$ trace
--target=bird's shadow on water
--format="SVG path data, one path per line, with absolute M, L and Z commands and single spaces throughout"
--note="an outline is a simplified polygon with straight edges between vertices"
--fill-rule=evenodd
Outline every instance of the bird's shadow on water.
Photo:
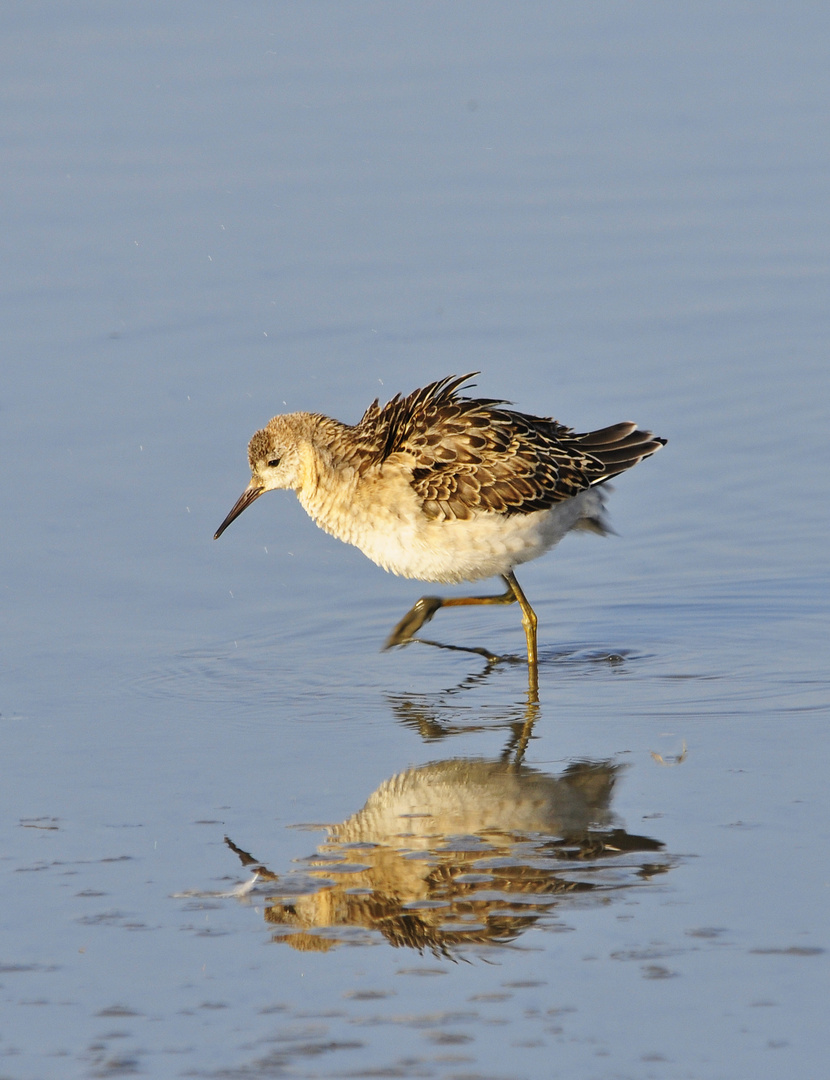
M 610 672 L 621 675 L 630 672 L 637 661 L 648 658 L 643 654 L 627 649 L 608 649 L 585 645 L 570 645 L 544 649 L 539 651 L 536 680 L 529 672 L 529 688 L 531 693 L 538 693 L 538 674 L 596 675 Z M 421 645 L 436 649 L 482 657 L 485 665 L 479 670 L 470 673 L 454 687 L 447 689 L 446 693 L 458 693 L 484 683 L 496 670 L 506 666 L 528 667 L 527 656 L 511 653 L 499 654 L 481 646 L 467 646 L 447 643 L 417 636 L 394 647 L 401 649 Z
M 543 648 L 539 649 L 538 662 L 540 668 L 558 664 L 604 664 L 622 670 L 627 662 L 645 657 L 631 649 L 610 649 L 594 646 L 572 644 L 574 645 Z M 418 644 L 442 650 L 465 653 L 481 657 L 487 662 L 487 672 L 499 664 L 527 665 L 527 659 L 524 654 L 512 653 L 497 653 L 483 646 L 461 645 L 438 641 L 420 636 L 415 636 L 391 647 L 395 649 L 405 649 Z
M 212 645 L 138 658 L 133 670 L 124 677 L 127 685 L 145 697 L 186 697 L 192 702 L 206 701 L 211 703 L 232 700 L 237 707 L 243 703 L 256 708 L 284 700 L 287 685 L 299 691 L 347 688 L 365 657 L 367 677 L 386 681 L 382 656 L 374 672 L 371 657 L 375 647 L 372 639 L 338 653 L 339 641 L 329 636 L 320 639 L 310 632 L 306 637 L 288 636 L 251 631 L 234 639 L 221 639 Z M 539 653 L 536 685 L 529 675 L 526 653 L 500 653 L 484 646 L 453 643 L 417 636 L 392 647 L 392 653 L 431 652 L 470 658 L 458 683 L 445 688 L 445 694 L 461 694 L 483 686 L 503 672 L 514 683 L 516 673 L 528 672 L 528 692 L 538 693 L 538 679 L 550 687 L 563 679 L 628 674 L 647 655 L 628 649 L 605 648 L 594 643 L 570 643 L 542 648 Z M 330 659 L 350 665 L 342 678 L 333 679 Z M 441 664 L 430 665 L 429 683 L 434 686 L 436 677 L 440 677 Z M 458 665 L 447 662 L 446 671 L 458 671 Z

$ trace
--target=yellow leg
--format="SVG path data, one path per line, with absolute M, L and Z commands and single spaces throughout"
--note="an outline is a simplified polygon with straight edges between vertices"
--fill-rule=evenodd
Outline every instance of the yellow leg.
M 537 618 L 511 570 L 502 576 L 507 586 L 506 592 L 494 596 L 466 597 L 450 597 L 446 598 L 430 596 L 422 597 L 396 626 L 385 643 L 385 648 L 406 643 L 442 607 L 494 604 L 509 604 L 518 601 L 522 611 L 522 620 L 526 635 L 529 667 L 533 673 L 537 668 Z
M 527 600 L 512 571 L 509 571 L 504 577 L 520 606 L 522 611 L 522 621 L 526 636 L 529 666 L 534 669 L 537 667 L 537 616 Z
M 384 648 L 407 643 L 424 624 L 430 620 L 438 609 L 442 607 L 488 604 L 510 604 L 519 599 L 505 576 L 508 587 L 505 593 L 494 596 L 468 597 L 445 597 L 427 596 L 420 598 L 393 630 L 386 642 Z

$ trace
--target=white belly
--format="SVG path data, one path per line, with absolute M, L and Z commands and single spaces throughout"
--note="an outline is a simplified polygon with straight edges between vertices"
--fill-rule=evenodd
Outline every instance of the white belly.
M 327 492 L 321 484 L 311 493 L 297 492 L 302 505 L 322 529 L 357 547 L 374 562 L 397 576 L 446 583 L 478 580 L 504 574 L 517 565 L 539 557 L 585 519 L 599 517 L 602 510 L 602 493 L 591 488 L 546 510 L 506 515 L 482 512 L 466 520 L 436 520 L 427 518 L 405 478 L 385 476 L 382 484 L 332 485 Z
M 527 514 L 502 515 L 484 512 L 468 520 L 439 521 L 417 518 L 388 529 L 374 528 L 351 540 L 374 562 L 396 575 L 427 581 L 450 583 L 476 580 L 502 575 L 522 563 L 535 559 L 551 548 L 569 531 L 587 517 L 599 513 L 601 505 L 600 493 L 589 490 L 550 509 Z

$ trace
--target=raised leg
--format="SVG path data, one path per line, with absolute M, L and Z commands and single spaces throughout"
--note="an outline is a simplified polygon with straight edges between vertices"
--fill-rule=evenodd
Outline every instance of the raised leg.
M 504 579 L 508 586 L 505 593 L 494 596 L 468 597 L 444 597 L 426 596 L 419 599 L 416 603 L 396 626 L 385 643 L 384 649 L 406 643 L 424 624 L 430 620 L 438 609 L 442 607 L 488 604 L 510 604 L 519 599 L 506 577 Z
M 537 665 L 537 640 L 536 636 L 537 618 L 511 570 L 503 578 L 507 587 L 505 592 L 494 596 L 466 597 L 441 597 L 427 596 L 420 599 L 396 626 L 385 643 L 385 648 L 406 643 L 432 617 L 439 608 L 445 607 L 490 604 L 509 604 L 518 601 L 522 611 L 522 620 L 526 635 L 529 667 L 535 672 Z

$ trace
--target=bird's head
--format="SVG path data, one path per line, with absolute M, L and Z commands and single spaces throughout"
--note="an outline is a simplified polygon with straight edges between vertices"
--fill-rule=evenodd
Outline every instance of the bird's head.
M 250 483 L 230 511 L 215 534 L 214 539 L 218 538 L 233 521 L 264 492 L 277 489 L 297 489 L 301 486 L 302 466 L 298 425 L 299 413 L 274 417 L 265 428 L 255 432 L 249 443 L 248 456 L 252 475 Z

